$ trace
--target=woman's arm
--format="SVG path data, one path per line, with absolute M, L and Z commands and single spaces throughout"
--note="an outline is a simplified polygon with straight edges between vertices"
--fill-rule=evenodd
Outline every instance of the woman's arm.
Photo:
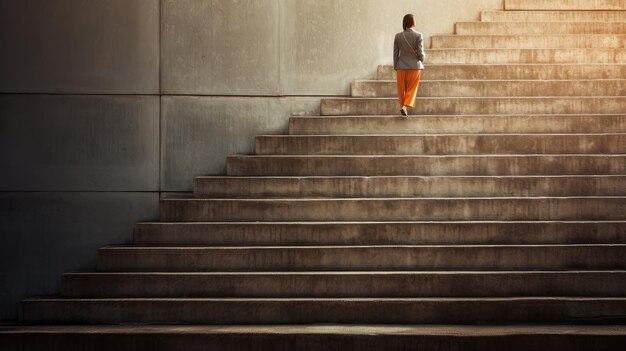
M 394 70 L 397 70 L 397 67 L 400 55 L 400 49 L 397 40 L 397 35 L 394 39 L 393 59 L 394 61 Z
M 422 62 L 426 61 L 425 60 L 425 51 L 423 45 L 423 34 L 419 34 L 421 35 L 418 35 L 417 44 L 417 52 L 418 60 Z

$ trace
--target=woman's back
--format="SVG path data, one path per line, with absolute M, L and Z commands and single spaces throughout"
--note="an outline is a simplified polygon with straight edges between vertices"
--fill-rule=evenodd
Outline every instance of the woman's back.
M 423 63 L 425 58 L 425 54 L 423 46 L 423 34 L 412 29 L 411 27 L 406 30 L 397 34 L 396 35 L 394 41 L 394 68 L 397 70 L 410 70 L 421 69 L 423 68 L 418 61 Z

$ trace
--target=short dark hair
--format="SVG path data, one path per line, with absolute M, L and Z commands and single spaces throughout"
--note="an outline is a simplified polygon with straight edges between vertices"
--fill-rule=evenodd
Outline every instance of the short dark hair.
M 415 26 L 416 26 L 414 14 L 408 14 L 404 16 L 403 21 L 403 29 L 406 30 Z

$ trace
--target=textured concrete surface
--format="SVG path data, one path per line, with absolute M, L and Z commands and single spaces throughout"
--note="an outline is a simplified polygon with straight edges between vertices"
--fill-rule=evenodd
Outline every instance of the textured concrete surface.
M 415 13 L 418 27 L 427 37 L 440 33 L 452 33 L 455 21 L 478 19 L 480 9 L 503 9 L 502 0 L 484 0 L 469 2 L 461 0 L 446 0 L 428 1 L 428 6 L 418 6 L 411 0 L 397 0 L 392 7 L 386 0 L 359 0 L 345 1 L 323 0 L 246 0 L 244 6 L 237 2 L 205 2 L 194 0 L 163 1 L 163 92 L 177 94 L 248 95 L 345 95 L 349 93 L 350 82 L 356 77 L 375 77 L 374 66 L 382 62 L 390 63 L 393 46 L 393 35 L 401 30 L 402 16 L 409 11 Z M 207 19 L 216 16 L 214 22 Z
M 490 80 L 463 80 L 445 81 L 441 80 L 433 81 L 424 80 L 420 83 L 417 96 L 422 97 L 496 97 L 519 96 L 534 97 L 549 96 L 584 96 L 592 92 L 597 96 L 621 96 L 626 95 L 626 79 L 615 79 L 607 80 L 594 79 L 590 80 L 502 80 L 498 81 Z M 352 97 L 397 97 L 397 82 L 392 80 L 369 80 L 365 81 L 355 81 L 352 85 Z
M 24 301 L 23 306 L 25 320 L 39 324 L 58 320 L 64 323 L 105 324 L 127 323 L 164 324 L 180 323 L 191 324 L 287 324 L 334 323 L 359 324 L 375 323 L 388 324 L 460 324 L 479 323 L 483 324 L 504 323 L 514 324 L 521 323 L 583 323 L 587 321 L 622 324 L 626 313 L 626 299 L 622 298 L 477 298 L 459 299 L 447 298 L 431 299 L 427 298 L 413 299 L 196 299 L 106 299 L 64 300 L 46 299 Z
M 518 35 L 436 35 L 431 38 L 433 49 L 438 48 L 508 48 L 525 49 L 548 48 L 624 48 L 626 45 L 626 35 L 549 35 L 526 35 L 522 36 Z
M 466 133 L 486 134 L 545 133 L 621 133 L 626 132 L 626 115 L 614 115 L 479 115 L 457 116 L 418 116 L 403 118 L 396 116 L 318 116 L 296 117 L 290 118 L 289 125 L 289 135 L 327 135 L 350 134 L 356 135 L 369 134 L 443 134 Z
M 410 0 L 395 0 L 392 7 L 387 1 L 375 0 L 342 1 L 328 0 L 284 1 L 284 22 L 282 30 L 284 43 L 281 65 L 282 91 L 287 94 L 348 94 L 351 77 L 362 77 L 373 76 L 372 66 L 384 62 L 390 62 L 394 35 L 401 30 L 401 19 L 407 11 L 416 14 L 417 29 L 425 34 L 427 38 L 436 33 L 450 33 L 453 29 L 452 23 L 467 18 L 474 17 L 479 9 L 497 9 L 502 7 L 502 2 L 495 0 L 482 0 L 470 2 L 455 0 L 430 1 L 426 4 L 418 4 Z M 317 78 L 311 80 L 311 75 Z
M 496 65 L 429 65 L 422 78 L 426 80 L 556 80 L 579 79 L 613 79 L 626 76 L 626 64 L 591 64 L 524 64 L 508 65 L 504 64 Z M 395 80 L 395 73 L 391 65 L 379 65 L 377 75 L 378 79 Z
M 626 271 L 569 271 L 565 272 L 533 271 L 497 272 L 479 271 L 449 272 L 268 272 L 252 273 L 248 272 L 236 273 L 223 272 L 207 273 L 71 273 L 63 275 L 62 296 L 66 298 L 175 298 L 181 296 L 201 298 L 206 297 L 274 297 L 289 298 L 312 297 L 469 297 L 544 296 L 590 296 L 621 297 L 626 296 Z
M 273 326 L 62 326 L 28 327 L 14 326 L 0 327 L 0 343 L 9 347 L 18 347 L 23 350 L 76 351 L 134 351 L 138 348 L 149 350 L 174 350 L 184 343 L 186 351 L 222 350 L 243 351 L 253 350 L 266 351 L 320 350 L 320 344 L 327 351 L 400 349 L 440 351 L 478 349 L 488 351 L 500 351 L 504 349 L 512 351 L 526 351 L 529 347 L 537 351 L 594 350 L 599 351 L 620 349 L 626 341 L 626 328 L 622 326 L 577 326 L 573 325 L 555 326 L 534 325 L 528 326 L 467 326 L 455 325 L 435 326 L 429 325 L 417 326 L 409 325 L 393 326 L 371 325 L 311 325 L 305 326 L 287 325 Z
M 621 114 L 626 108 L 626 96 L 612 97 L 591 96 L 577 97 L 567 97 L 494 97 L 462 98 L 433 98 L 425 97 L 416 99 L 416 107 L 408 111 L 410 115 L 452 115 L 529 114 Z M 334 116 L 341 115 L 400 115 L 397 98 L 323 98 L 321 102 L 321 114 Z
M 440 275 L 387 276 L 371 293 L 392 295 L 406 277 L 411 293 L 429 295 L 461 290 L 499 296 L 525 292 L 565 295 L 596 294 L 579 300 L 558 297 L 522 298 L 375 300 L 189 300 L 183 295 L 212 295 L 226 288 L 234 296 L 281 293 L 300 297 L 305 290 L 320 296 L 353 294 L 377 283 L 374 278 L 356 274 L 210 275 L 178 274 L 68 275 L 92 280 L 64 292 L 90 298 L 85 300 L 32 300 L 24 302 L 24 321 L 74 323 L 303 323 L 322 322 L 369 323 L 519 323 L 548 322 L 575 323 L 624 323 L 624 300 L 605 297 L 623 294 L 622 279 L 608 277 L 624 267 L 624 196 L 576 197 L 572 190 L 557 198 L 545 197 L 546 186 L 581 187 L 591 195 L 605 192 L 621 183 L 582 182 L 510 184 L 502 177 L 493 186 L 509 191 L 537 191 L 539 198 L 311 199 L 161 200 L 161 220 L 285 220 L 284 224 L 268 223 L 258 235 L 259 223 L 222 223 L 214 238 L 209 223 L 194 223 L 168 231 L 165 222 L 155 225 L 160 236 L 151 243 L 227 242 L 239 247 L 171 248 L 110 247 L 100 250 L 99 268 L 117 270 L 243 270 L 431 269 L 550 270 L 603 269 L 603 273 L 573 271 L 549 278 L 539 273 L 473 277 L 463 274 L 445 282 Z M 331 114 L 368 114 L 380 122 L 396 99 L 327 99 L 319 107 L 317 95 L 345 94 L 352 78 L 371 79 L 374 75 L 373 62 L 389 62 L 390 41 L 405 10 L 380 0 L 346 1 L 227 1 L 159 1 L 160 30 L 157 34 L 167 43 L 157 49 L 164 62 L 161 79 L 165 93 L 221 95 L 209 97 L 161 96 L 159 168 L 148 180 L 161 180 L 146 192 L 106 192 L 109 185 L 90 195 L 137 195 L 151 204 L 172 195 L 188 195 L 191 175 L 221 173 L 225 153 L 248 152 L 253 134 L 283 132 L 290 115 Z M 514 126 L 502 126 L 512 120 L 526 130 L 552 129 L 609 132 L 623 128 L 621 86 L 605 83 L 554 93 L 571 97 L 529 97 L 523 90 L 514 98 L 421 98 L 416 114 L 444 116 L 457 113 L 456 126 L 443 126 L 439 130 L 465 127 L 509 130 L 504 136 L 416 136 L 362 137 L 261 137 L 258 146 L 262 152 L 297 153 L 353 153 L 364 148 L 374 153 L 405 153 L 417 147 L 423 152 L 532 153 L 532 155 L 395 157 L 359 156 L 235 156 L 228 158 L 228 174 L 331 175 L 439 174 L 448 175 L 625 174 L 624 155 L 609 155 L 622 150 L 623 139 L 612 135 L 513 137 Z M 502 45 L 501 49 L 479 50 L 464 47 L 432 51 L 424 79 L 579 79 L 618 78 L 623 76 L 621 37 L 626 28 L 607 17 L 595 23 L 579 21 L 589 13 L 563 15 L 558 22 L 534 23 L 460 22 L 456 30 L 482 37 L 477 45 Z M 448 25 L 448 20 L 476 21 L 474 6 L 490 3 L 444 0 L 420 7 L 418 24 L 432 30 Z M 473 226 L 405 223 L 353 223 L 293 223 L 299 220 L 370 220 L 539 219 L 570 221 L 530 224 L 477 223 Z M 549 48 L 555 37 L 542 39 L 538 49 L 508 47 L 487 34 L 518 33 L 522 30 L 543 34 L 544 29 L 563 34 L 561 45 L 578 45 L 578 49 Z M 277 236 L 280 242 L 301 242 L 310 247 L 278 247 L 270 241 L 269 247 L 245 247 L 242 243 L 266 242 Z M 97 300 L 93 297 L 139 294 L 179 298 L 162 300 L 137 299 Z M 320 242 L 349 242 L 360 246 L 326 247 L 302 236 L 320 228 Z M 114 216 L 109 202 L 71 212 L 74 217 L 88 210 Z M 539 116 L 531 122 L 514 114 L 571 114 L 566 120 L 552 124 L 558 116 Z M 611 33 L 602 42 L 571 38 L 582 33 Z M 128 199 L 116 220 L 139 216 Z M 14 216 L 18 218 L 6 228 L 24 228 L 31 218 L 21 212 Z M 124 121 L 111 130 L 100 128 L 103 135 L 125 135 Z M 119 236 L 114 220 L 97 229 Z M 598 10 L 616 4 L 598 0 L 585 5 Z M 42 122 L 44 127 L 73 144 L 73 139 Z M 391 242 L 391 246 L 366 246 L 359 237 L 379 243 Z M 70 215 L 55 207 L 54 216 L 69 220 Z M 364 122 L 346 119 L 348 128 L 358 128 Z M 90 51 L 74 44 L 77 53 L 88 58 Z M 417 246 L 408 240 L 422 240 L 435 246 Z M 385 66 L 376 75 L 394 76 Z M 110 40 L 93 46 L 110 50 Z M 548 245 L 514 246 L 517 241 Z M 308 229 L 289 239 L 296 227 Z M 129 154 L 124 137 L 121 143 L 124 156 Z M 485 246 L 455 246 L 464 241 Z M 84 193 L 35 193 L 62 196 Z M 417 128 L 414 117 L 404 127 Z M 614 219 L 618 222 L 594 223 L 588 221 Z M 457 65 L 471 62 L 503 65 Z M 95 129 L 76 122 L 81 131 Z M 549 245 L 552 241 L 580 245 Z M 535 155 L 540 152 L 577 154 Z M 369 184 L 377 192 L 384 184 Z M 543 86 L 543 93 L 560 87 Z M 39 152 L 54 156 L 57 150 Z M 447 247 L 436 239 L 455 244 Z M 612 62 L 609 66 L 589 62 Z M 402 126 L 392 122 L 390 130 Z M 593 47 L 606 43 L 607 49 Z M 469 88 L 458 84 L 457 91 Z
M 626 197 L 552 197 L 488 198 L 446 198 L 344 199 L 201 199 L 169 199 L 161 202 L 160 217 L 162 221 L 184 221 L 188 222 L 211 221 L 377 221 L 478 220 L 572 220 L 579 219 L 614 220 L 626 220 Z
M 508 10 L 624 10 L 626 7 L 626 1 L 622 0 L 505 0 L 505 9 Z
M 4 1 L 0 5 L 0 93 L 13 94 L 0 97 L 0 191 L 51 191 L 59 198 L 74 196 L 73 191 L 119 192 L 120 197 L 140 191 L 154 209 L 159 198 L 191 190 L 192 176 L 224 173 L 227 153 L 252 152 L 255 134 L 284 131 L 291 114 L 319 114 L 319 97 L 281 98 L 285 94 L 348 94 L 351 81 L 357 77 L 374 78 L 376 64 L 390 61 L 392 35 L 399 30 L 401 17 L 413 1 L 404 0 L 391 8 L 386 0 L 319 1 L 263 0 L 219 1 L 189 0 L 121 0 L 99 1 L 69 0 Z M 455 20 L 477 21 L 479 8 L 502 9 L 502 0 L 482 0 L 472 5 L 462 0 L 435 1 L 418 14 L 421 29 L 429 34 L 453 32 Z M 22 293 L 36 295 L 55 291 L 40 283 L 38 266 L 8 272 L 22 278 L 10 282 Z M 37 205 L 22 205 L 19 216 L 1 217 L 5 233 L 20 233 L 31 226 L 38 211 Z M 103 239 L 102 244 L 128 234 L 129 227 L 101 221 L 95 226 L 84 226 L 81 235 Z M 29 232 L 29 250 L 47 251 L 44 242 L 61 239 L 63 232 L 44 218 L 37 232 Z M 39 265 L 63 266 L 65 271 L 82 267 L 73 263 L 72 239 L 55 241 L 57 256 L 39 260 Z M 162 114 L 159 110 L 159 97 L 122 96 L 131 94 L 154 95 L 161 94 L 261 95 L 260 99 L 214 97 L 196 104 L 193 97 L 161 97 Z M 94 192 L 94 204 L 84 205 L 96 216 L 107 214 L 113 205 L 101 201 Z M 0 320 L 15 318 L 14 293 L 0 315 Z M 125 217 L 128 223 L 144 219 L 156 219 L 156 209 L 149 217 L 129 210 Z M 339 33 L 361 44 L 344 51 L 333 50 L 347 45 L 335 38 Z M 369 23 L 370 39 L 363 40 L 362 26 L 345 18 L 359 16 L 359 23 Z M 61 270 L 56 270 L 40 280 L 49 282 Z M 68 206 L 58 205 L 62 215 Z M 464 9 L 452 14 L 450 8 Z
M 341 135 L 328 136 L 266 135 L 256 137 L 255 154 L 260 155 L 495 155 L 518 154 L 626 154 L 626 133 L 619 134 L 571 134 L 567 135 L 545 134 L 511 134 L 455 135 Z
M 456 63 L 473 64 L 547 64 L 570 63 L 621 63 L 625 61 L 626 57 L 626 49 L 621 48 L 569 49 L 564 48 L 554 49 L 473 49 L 439 49 L 429 49 L 425 64 L 452 64 Z
M 158 196 L 150 193 L 0 193 L 0 301 L 0 320 L 16 319 L 20 300 L 33 295 L 52 294 L 58 292 L 60 287 L 59 274 L 69 270 L 90 269 L 95 268 L 94 250 L 106 244 L 131 242 L 132 225 L 139 219 L 149 220 L 158 216 Z
M 131 241 L 129 226 L 141 219 L 155 219 L 158 215 L 159 165 L 159 98 L 150 94 L 159 94 L 160 19 L 159 0 L 118 0 L 96 1 L 72 0 L 0 1 L 0 94 L 0 203 L 0 320 L 16 320 L 19 299 L 29 296 L 56 293 L 59 288 L 58 274 L 67 270 L 87 269 L 95 265 L 93 250 L 107 243 Z
M 118 0 L 96 1 L 72 0 L 21 0 L 17 1 L 1 1 L 0 9 L 0 92 L 119 94 L 154 94 L 159 92 L 159 0 Z
M 495 245 L 473 246 L 458 245 L 410 246 L 348 246 L 266 247 L 195 247 L 181 248 L 107 247 L 98 251 L 98 270 L 109 272 L 295 272 L 356 271 L 464 271 L 528 271 L 624 270 L 626 263 L 623 258 L 626 251 L 626 245 L 611 244 L 601 245 L 582 244 L 578 245 L 541 245 L 505 246 Z
M 548 33 L 553 34 L 626 34 L 626 23 L 620 22 L 541 22 L 524 22 L 518 23 L 508 22 L 457 22 L 455 34 L 466 35 L 539 35 Z
M 139 96 L 79 96 L 57 95 L 0 95 L 0 159 L 2 163 L 0 175 L 0 190 L 7 191 L 158 191 L 159 147 L 159 97 Z
M 437 175 L 575 175 L 626 174 L 626 155 L 515 155 L 493 156 L 286 156 L 282 155 L 252 156 L 233 155 L 227 158 L 228 175 L 237 176 L 329 176 L 418 175 L 422 176 Z
M 175 0 L 163 0 L 162 5 L 162 67 L 163 93 L 198 95 L 199 94 L 220 95 L 277 95 L 280 91 L 279 85 L 280 23 L 279 11 L 282 1 L 269 0 L 220 1 Z
M 549 196 L 592 196 L 596 195 L 615 196 L 626 195 L 626 176 L 566 176 L 544 177 L 540 176 L 526 177 L 384 177 L 367 176 L 369 177 L 198 177 L 194 179 L 194 195 L 199 198 L 295 198 L 299 197 L 352 198 L 446 197 Z
M 366 222 L 362 223 L 348 222 L 264 222 L 244 223 L 240 222 L 218 223 L 147 222 L 136 224 L 133 243 L 137 246 L 234 246 L 239 245 L 248 246 L 263 245 L 267 246 L 364 245 L 469 245 L 475 244 L 516 245 L 606 243 L 626 244 L 626 222 L 599 222 L 581 221 L 559 222 L 461 222 L 446 221 L 442 222 Z
M 273 98 L 197 97 L 175 97 L 171 96 L 162 98 L 162 151 L 161 188 L 165 191 L 190 191 L 193 176 L 224 173 L 226 156 L 233 153 L 251 153 L 254 148 L 254 135 L 261 133 L 281 133 L 286 130 L 288 118 L 292 115 L 319 114 L 319 98 L 308 97 L 304 98 L 288 97 L 277 99 Z
M 595 21 L 606 22 L 624 22 L 626 19 L 626 11 L 607 11 L 595 10 L 589 11 L 579 10 L 573 11 L 560 10 L 556 11 L 482 11 L 481 16 L 481 21 L 494 22 L 523 22 L 528 21 L 535 22 L 540 21 L 587 22 Z

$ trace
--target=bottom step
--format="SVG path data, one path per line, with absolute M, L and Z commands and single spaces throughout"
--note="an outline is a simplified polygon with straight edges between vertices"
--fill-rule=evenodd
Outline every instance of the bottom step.
M 490 351 L 545 350 L 555 351 L 566 350 L 619 350 L 626 344 L 626 326 L 498 326 L 494 327 L 478 326 L 399 326 L 353 325 L 326 325 L 322 326 L 197 326 L 167 326 L 149 327 L 145 326 L 51 327 L 0 327 L 0 350 L 94 351 L 181 350 L 189 351 L 220 350 L 290 351 L 295 350 L 482 350 Z
M 586 324 L 590 323 L 609 324 L 626 324 L 626 298 L 610 298 L 588 297 L 578 298 L 556 297 L 517 297 L 513 298 L 390 298 L 262 299 L 39 299 L 25 300 L 22 305 L 22 320 L 27 323 L 80 324 L 185 324 L 189 325 L 206 324 L 300 324 L 323 323 L 372 324 L 484 324 L 549 323 Z

